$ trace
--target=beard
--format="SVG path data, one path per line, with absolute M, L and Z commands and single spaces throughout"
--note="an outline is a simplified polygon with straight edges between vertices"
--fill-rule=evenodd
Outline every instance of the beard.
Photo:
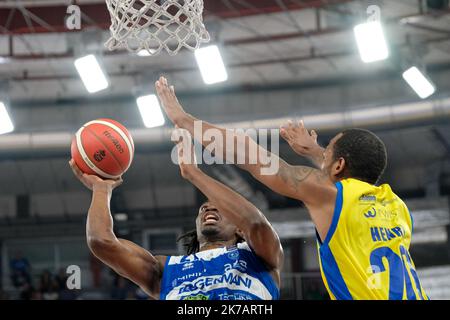
M 205 226 L 201 231 L 202 235 L 209 240 L 211 240 L 217 237 L 220 233 L 220 231 L 218 227 L 216 226 Z

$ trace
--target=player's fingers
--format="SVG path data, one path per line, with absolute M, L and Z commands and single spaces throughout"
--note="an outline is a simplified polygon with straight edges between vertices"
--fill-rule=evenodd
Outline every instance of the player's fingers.
M 190 140 L 192 140 L 191 136 L 188 130 L 184 129 L 179 129 L 181 130 L 181 134 L 183 141 L 183 142 L 187 144 Z
M 165 93 L 167 89 L 164 81 L 164 77 L 162 75 L 157 82 L 157 89 L 159 89 L 160 93 L 163 94 Z
M 69 162 L 69 164 L 72 170 L 75 175 L 75 176 L 80 177 L 82 176 L 82 173 L 80 169 L 79 169 L 75 163 L 75 162 L 72 158 Z
M 114 188 L 120 186 L 123 182 L 123 181 L 122 177 L 120 177 L 116 180 L 115 181 L 113 185 Z
M 183 150 L 183 144 L 184 143 L 180 142 L 176 145 L 177 147 L 178 160 L 179 164 L 183 164 L 184 163 L 183 158 L 184 153 Z
M 177 140 L 172 140 L 176 146 L 177 145 L 182 141 L 181 129 L 177 126 L 175 126 L 175 128 L 172 133 L 172 137 L 175 138 L 179 137 L 178 138 Z
M 162 84 L 160 80 L 159 80 L 155 82 L 155 87 L 158 95 L 161 97 L 163 92 L 162 88 Z
M 167 101 L 170 95 L 169 89 L 166 87 L 162 81 L 159 81 L 157 87 L 157 91 L 158 95 L 163 101 Z
M 288 136 L 288 134 L 286 128 L 282 127 L 280 129 L 280 135 L 284 138 L 286 139 Z
M 280 129 L 280 134 L 282 138 L 287 139 L 287 136 L 286 131 L 282 126 Z
M 315 130 L 311 130 L 311 136 L 314 140 L 317 144 L 317 140 L 318 136 Z
M 285 140 L 289 142 L 292 138 L 288 131 L 284 128 L 281 128 L 280 130 L 280 134 Z
M 289 131 L 293 130 L 294 126 L 292 121 L 290 120 L 288 120 L 286 129 Z
M 305 133 L 307 132 L 305 126 L 304 127 L 304 122 L 305 121 L 301 120 L 299 122 L 299 127 L 302 132 Z

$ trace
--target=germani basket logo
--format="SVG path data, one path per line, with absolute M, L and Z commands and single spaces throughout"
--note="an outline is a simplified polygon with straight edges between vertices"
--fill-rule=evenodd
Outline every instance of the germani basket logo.
M 94 158 L 97 162 L 101 162 L 106 156 L 106 154 L 105 150 L 100 150 L 96 152 L 93 157 L 94 157 Z
M 367 218 L 372 218 L 376 217 L 377 212 L 375 208 L 372 208 L 372 210 L 370 210 L 363 215 Z

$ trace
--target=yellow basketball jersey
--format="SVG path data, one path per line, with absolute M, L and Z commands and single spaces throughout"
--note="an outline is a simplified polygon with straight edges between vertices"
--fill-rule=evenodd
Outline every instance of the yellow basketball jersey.
M 346 179 L 336 183 L 337 195 L 331 226 L 324 241 L 318 241 L 318 246 L 320 267 L 324 283 L 332 299 L 414 299 L 428 299 L 421 285 L 409 252 L 413 224 L 412 217 L 403 201 L 393 193 L 389 185 L 375 186 L 356 179 Z

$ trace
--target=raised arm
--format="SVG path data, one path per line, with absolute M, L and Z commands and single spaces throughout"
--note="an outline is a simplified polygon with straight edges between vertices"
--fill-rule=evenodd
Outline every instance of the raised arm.
M 177 143 L 179 163 L 182 176 L 198 188 L 219 210 L 222 214 L 243 232 L 245 240 L 255 252 L 266 264 L 271 269 L 279 272 L 282 266 L 283 258 L 283 252 L 279 237 L 263 214 L 251 203 L 243 197 L 223 184 L 202 172 L 197 166 L 195 161 L 195 157 L 189 136 L 185 134 L 183 137 L 183 142 Z M 188 150 L 188 154 L 184 154 L 184 150 Z
M 204 121 L 201 121 L 202 136 L 210 130 L 214 130 L 222 134 L 222 139 L 216 139 L 214 142 L 216 149 L 224 151 L 219 155 L 224 159 L 233 159 L 237 164 L 238 154 L 238 150 L 245 151 L 245 162 L 239 166 L 248 171 L 258 180 L 277 193 L 302 201 L 308 206 L 313 207 L 321 206 L 325 200 L 331 199 L 335 194 L 335 189 L 332 183 L 323 175 L 321 171 L 310 167 L 302 166 L 294 166 L 290 165 L 276 155 L 268 151 L 259 145 L 247 135 L 230 130 L 218 127 Z M 200 125 L 199 120 L 184 111 L 175 94 L 174 88 L 169 86 L 165 78 L 161 78 L 156 84 L 156 89 L 165 110 L 168 116 L 174 124 L 189 131 L 191 135 L 196 139 L 194 131 L 196 122 Z M 265 174 L 263 169 L 269 167 L 259 155 L 265 155 L 265 158 L 280 164 L 277 173 Z M 224 141 L 227 141 L 226 136 L 230 138 L 229 140 L 234 142 L 234 148 L 226 148 Z M 250 152 L 257 152 L 256 163 L 250 162 Z M 208 148 L 208 145 L 212 142 L 205 139 L 200 139 L 204 146 Z
M 148 294 L 154 298 L 158 299 L 160 290 L 160 282 L 162 277 L 163 269 L 166 257 L 162 256 L 154 256 L 149 252 L 143 248 L 127 240 L 117 238 L 113 231 L 113 222 L 110 210 L 110 202 L 113 189 L 121 184 L 122 180 L 103 180 L 96 176 L 83 174 L 77 167 L 75 163 L 71 160 L 70 165 L 76 177 L 88 188 L 93 192 L 92 200 L 87 219 L 86 232 L 88 246 L 93 254 L 100 260 L 111 268 L 120 275 L 130 280 L 139 286 Z

